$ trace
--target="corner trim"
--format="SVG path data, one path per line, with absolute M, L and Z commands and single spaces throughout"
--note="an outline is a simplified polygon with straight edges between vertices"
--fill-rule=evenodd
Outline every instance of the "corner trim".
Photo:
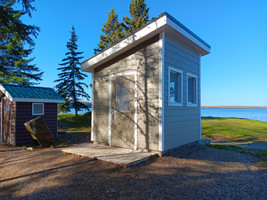
M 199 95 L 198 99 L 199 97 L 199 103 L 200 117 L 200 141 L 202 139 L 202 135 L 201 120 L 201 57 L 199 54 L 199 80 L 198 85 L 199 83 L 199 90 L 198 88 L 199 92 L 198 96 Z
M 159 151 L 164 151 L 165 147 L 164 137 L 164 100 L 165 96 L 164 87 L 164 69 L 165 45 L 165 32 L 163 32 L 160 34 L 159 47 L 159 98 L 158 96 L 159 100 Z
M 93 129 L 94 123 L 94 71 L 93 69 L 92 76 L 92 93 L 91 108 L 92 108 L 91 115 L 91 142 L 95 141 L 94 140 L 94 133 Z

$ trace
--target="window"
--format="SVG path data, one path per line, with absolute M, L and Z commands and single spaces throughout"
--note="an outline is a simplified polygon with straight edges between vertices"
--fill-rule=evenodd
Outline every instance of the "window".
M 42 103 L 33 103 L 32 106 L 32 115 L 44 115 L 44 104 Z
M 116 110 L 119 111 L 130 111 L 130 82 L 117 82 L 116 85 Z
M 190 106 L 197 106 L 197 76 L 191 74 L 187 74 L 187 105 Z
M 168 87 L 169 105 L 178 106 L 182 106 L 182 78 L 183 76 L 182 71 L 169 67 L 169 82 Z

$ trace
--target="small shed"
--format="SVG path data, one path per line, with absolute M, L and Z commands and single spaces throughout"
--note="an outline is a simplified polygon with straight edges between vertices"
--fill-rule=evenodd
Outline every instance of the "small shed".
M 59 95 L 52 89 L 43 87 L 22 86 L 6 84 L 0 84 L 0 135 L 0 142 L 5 144 L 9 144 L 16 145 L 25 144 L 33 142 L 32 138 L 26 129 L 24 123 L 30 120 L 39 116 L 43 117 L 48 127 L 55 138 L 57 138 L 58 119 L 57 118 L 57 103 L 64 103 L 64 99 Z
M 173 148 L 190 143 L 198 142 L 201 137 L 201 112 L 200 93 L 201 73 L 200 65 L 202 56 L 210 53 L 210 46 L 168 13 L 163 14 L 132 34 L 98 54 L 81 63 L 82 70 L 88 72 L 92 73 L 92 118 L 91 126 L 92 132 L 91 137 L 92 141 L 107 144 L 111 146 L 116 146 L 135 149 L 144 149 L 164 152 Z

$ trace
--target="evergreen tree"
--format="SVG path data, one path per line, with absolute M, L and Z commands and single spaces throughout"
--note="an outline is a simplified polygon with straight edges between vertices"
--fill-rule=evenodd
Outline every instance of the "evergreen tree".
M 36 38 L 38 34 L 39 28 L 33 25 L 27 25 L 22 22 L 21 19 L 25 14 L 31 15 L 31 11 L 36 9 L 30 5 L 35 0 L 1 0 L 0 3 L 0 83 L 12 83 L 24 85 L 28 85 L 35 84 L 36 81 L 40 81 L 43 73 L 33 64 L 31 64 L 34 58 L 28 58 L 32 52 L 35 44 L 32 38 L 33 35 Z M 18 9 L 19 5 L 21 5 L 22 9 Z
M 118 16 L 115 12 L 113 8 L 112 8 L 110 12 L 109 14 L 108 12 L 108 19 L 101 29 L 101 31 L 104 33 L 100 35 L 100 42 L 97 44 L 98 48 L 94 49 L 94 52 L 95 54 L 105 49 L 118 40 L 124 37 L 125 35 L 125 33 L 123 32 L 121 24 L 119 24 L 118 20 Z
M 123 23 L 123 28 L 126 33 L 129 34 L 140 28 L 149 22 L 148 17 L 149 19 L 149 8 L 146 7 L 145 0 L 132 0 L 132 1 L 129 5 L 129 12 L 131 16 L 131 20 L 129 17 L 123 17 L 124 25 Z
M 72 103 L 75 110 L 75 116 L 78 117 L 78 112 L 82 108 L 86 108 L 88 109 L 87 105 L 86 105 L 81 102 L 80 103 L 80 98 L 85 98 L 89 101 L 89 95 L 84 91 L 84 87 L 89 88 L 86 84 L 82 82 L 87 76 L 86 74 L 82 73 L 80 69 L 79 60 L 83 58 L 84 57 L 80 56 L 83 52 L 79 52 L 77 51 L 78 47 L 77 43 L 78 37 L 76 34 L 74 26 L 72 28 L 71 35 L 71 39 L 67 43 L 66 48 L 67 46 L 68 51 L 65 55 L 67 57 L 63 59 L 61 64 L 59 65 L 63 67 L 59 67 L 58 70 L 62 71 L 58 74 L 58 79 L 54 81 L 59 83 L 55 86 L 57 91 L 62 97 L 66 99 L 65 103 L 63 104 L 62 105 L 62 109 Z

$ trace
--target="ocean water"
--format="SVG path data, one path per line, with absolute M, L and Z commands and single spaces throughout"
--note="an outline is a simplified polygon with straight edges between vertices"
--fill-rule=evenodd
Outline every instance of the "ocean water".
M 213 117 L 217 117 L 236 118 L 241 118 L 257 120 L 265 122 L 267 122 L 267 109 L 261 109 L 239 108 L 202 108 L 201 111 L 201 116 L 205 117 L 209 116 Z

